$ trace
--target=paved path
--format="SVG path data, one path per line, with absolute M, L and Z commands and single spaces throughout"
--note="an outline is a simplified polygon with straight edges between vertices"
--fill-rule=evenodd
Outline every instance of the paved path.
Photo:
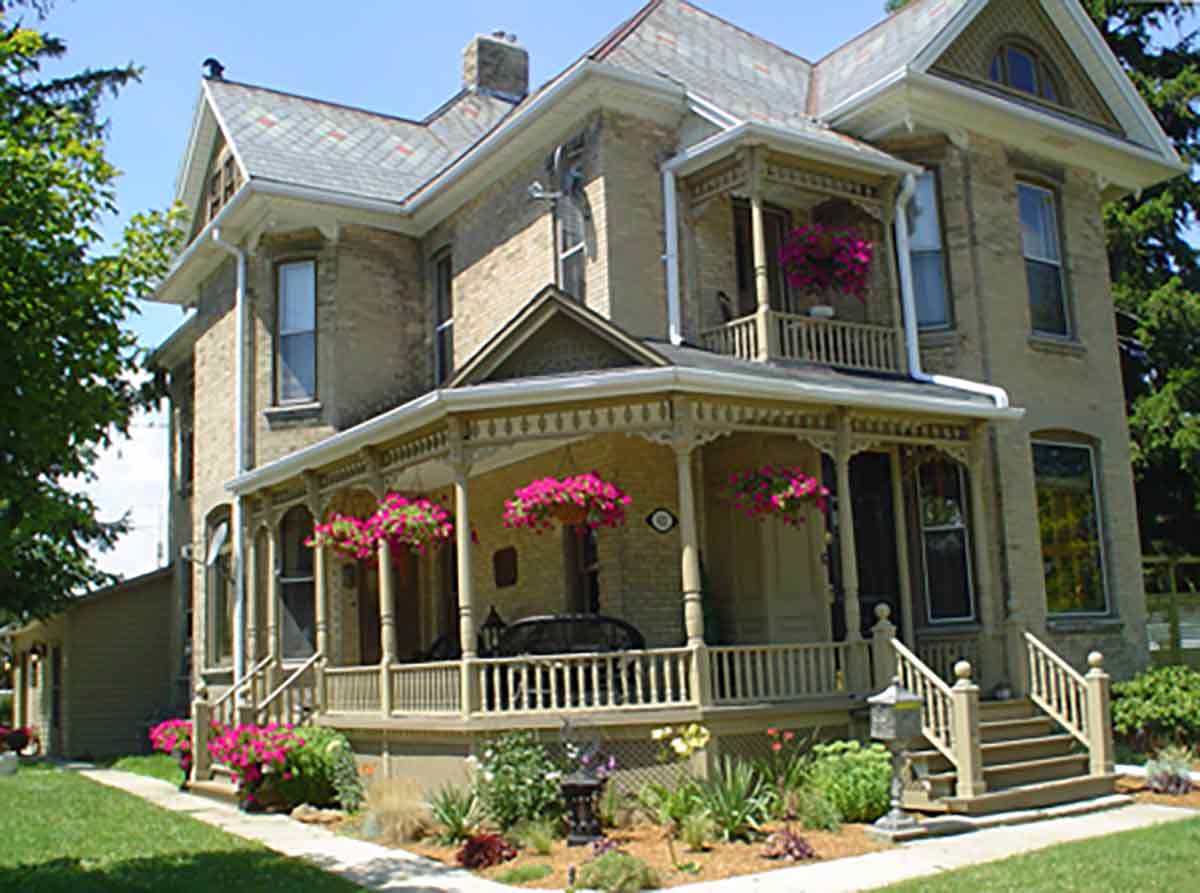
M 916 841 L 888 850 L 861 856 L 718 881 L 703 882 L 672 888 L 672 893 L 851 893 L 1029 852 L 1058 844 L 1197 816 L 1195 811 L 1148 804 L 1137 804 L 1109 811 L 979 831 L 954 837 Z M 178 791 L 172 784 L 120 771 L 88 769 L 80 773 L 98 782 L 130 792 L 164 808 L 183 813 L 237 835 L 260 842 L 272 850 L 303 859 L 372 890 L 417 893 L 511 893 L 518 888 L 497 884 L 404 852 L 348 838 L 277 815 L 245 815 L 232 806 Z
M 375 891 L 404 891 L 408 893 L 513 893 L 515 888 L 490 881 L 405 852 L 338 835 L 326 829 L 303 824 L 282 815 L 249 815 L 241 812 L 233 805 L 179 791 L 174 785 L 160 780 L 115 770 L 85 769 L 79 773 L 95 781 L 134 794 L 165 809 L 186 814 L 202 822 L 259 843 L 284 855 L 301 858 L 337 875 Z

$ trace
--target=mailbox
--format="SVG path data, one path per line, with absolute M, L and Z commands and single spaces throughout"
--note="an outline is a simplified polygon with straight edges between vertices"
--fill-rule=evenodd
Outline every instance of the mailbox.
M 886 743 L 894 742 L 902 748 L 904 744 L 919 741 L 922 737 L 921 698 L 901 686 L 897 676 L 887 688 L 867 700 L 870 707 L 870 738 Z

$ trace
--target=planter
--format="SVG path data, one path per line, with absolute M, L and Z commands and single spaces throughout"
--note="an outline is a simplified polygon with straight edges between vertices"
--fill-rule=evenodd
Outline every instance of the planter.
M 818 304 L 811 306 L 808 310 L 808 315 L 813 318 L 824 319 L 834 319 L 836 316 L 836 310 L 832 305 L 824 304 Z
M 548 509 L 548 514 L 565 526 L 579 525 L 585 522 L 587 518 L 587 512 L 585 508 L 574 504 L 565 503 L 553 506 Z
M 631 499 L 615 485 L 592 472 L 561 478 L 549 477 L 537 480 L 515 491 L 512 497 L 504 502 L 503 526 L 510 528 L 526 528 L 541 532 L 552 530 L 556 522 L 566 525 L 586 525 L 592 529 L 617 527 L 625 523 L 625 509 Z

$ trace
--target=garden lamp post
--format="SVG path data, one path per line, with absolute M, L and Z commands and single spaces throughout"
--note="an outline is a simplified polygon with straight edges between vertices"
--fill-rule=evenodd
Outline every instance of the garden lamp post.
M 606 781 L 581 768 L 564 777 L 560 785 L 570 826 L 569 834 L 567 840 L 568 846 L 578 846 L 588 844 L 603 837 L 596 809 L 596 804 Z
M 899 677 L 895 677 L 887 688 L 867 700 L 870 706 L 870 733 L 872 739 L 882 742 L 892 754 L 891 810 L 874 823 L 873 828 L 876 835 L 891 839 L 918 828 L 917 822 L 901 808 L 903 787 L 902 772 L 907 748 L 923 738 L 921 713 L 922 703 L 919 697 L 901 686 Z

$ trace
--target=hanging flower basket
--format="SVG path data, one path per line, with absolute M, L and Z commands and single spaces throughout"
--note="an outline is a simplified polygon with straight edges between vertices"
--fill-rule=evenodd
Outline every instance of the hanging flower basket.
M 813 508 L 823 512 L 827 512 L 829 491 L 817 480 L 795 467 L 769 466 L 733 474 L 729 480 L 729 490 L 735 507 L 754 519 L 773 515 L 792 527 L 804 523 Z
M 305 544 L 314 548 L 330 547 L 339 555 L 352 559 L 366 559 L 374 554 L 375 541 L 369 526 L 369 521 L 354 517 L 335 513 L 331 515 L 328 522 L 315 524 L 313 535 L 305 540 Z
M 455 529 L 450 513 L 441 505 L 425 498 L 411 499 L 394 492 L 384 497 L 380 502 L 378 509 L 367 522 L 373 541 L 388 540 L 392 547 L 393 557 L 400 557 L 408 548 L 422 554 L 427 546 L 439 546 L 453 540 Z
M 788 235 L 780 251 L 780 260 L 791 287 L 807 292 L 824 293 L 834 292 L 853 296 L 864 303 L 874 250 L 873 243 L 858 229 L 851 227 L 833 227 L 823 224 L 810 224 L 794 228 Z
M 560 479 L 549 477 L 534 481 L 516 491 L 511 499 L 505 501 L 503 524 L 511 528 L 527 528 L 540 532 L 553 528 L 555 521 L 568 525 L 585 525 L 589 528 L 617 527 L 625 523 L 625 506 L 630 504 L 631 498 L 616 486 L 593 473 L 586 473 Z

